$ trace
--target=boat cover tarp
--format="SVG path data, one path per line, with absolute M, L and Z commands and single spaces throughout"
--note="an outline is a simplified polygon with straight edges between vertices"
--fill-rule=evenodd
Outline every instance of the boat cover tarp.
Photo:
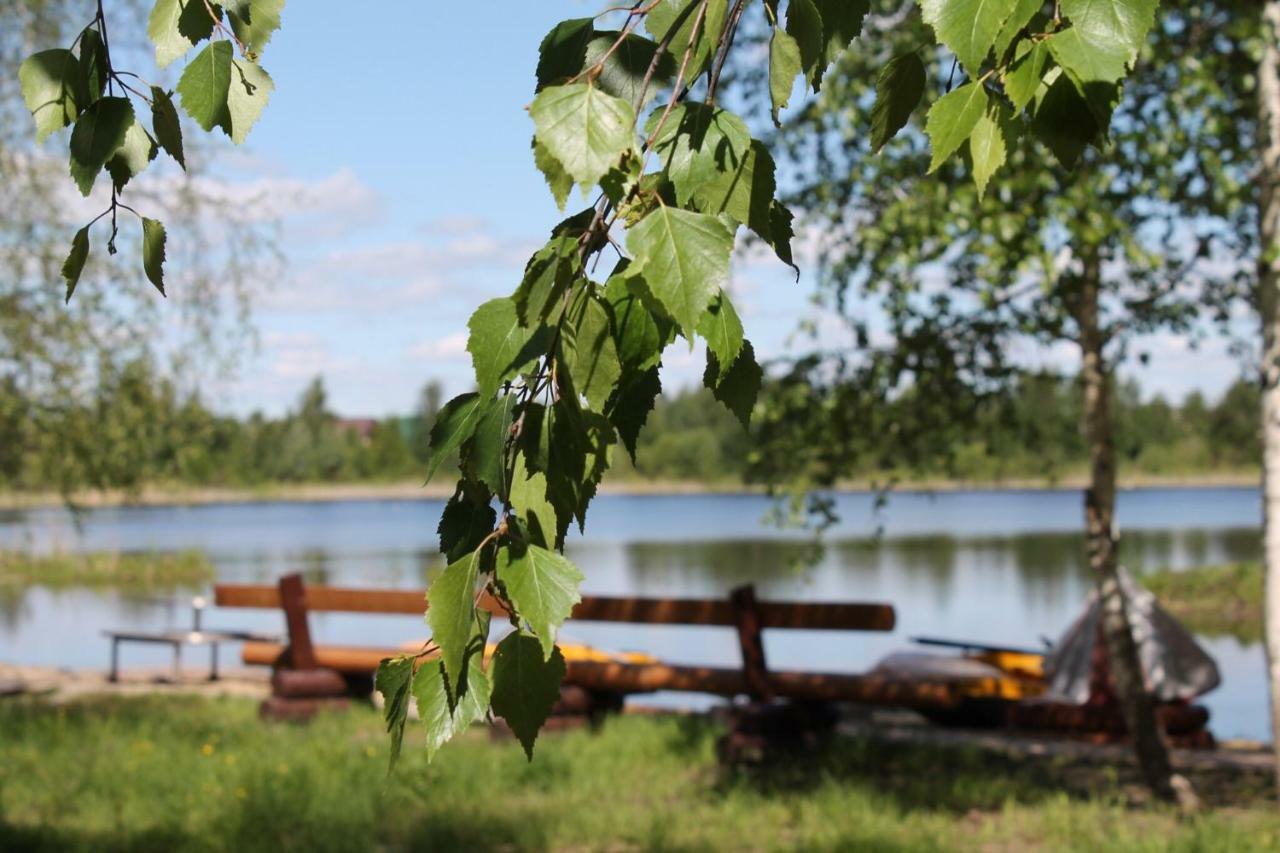
M 1126 571 L 1120 570 L 1120 587 L 1126 599 L 1128 615 L 1137 645 L 1147 687 L 1158 701 L 1190 700 L 1220 685 L 1220 676 L 1216 663 L 1199 645 L 1189 631 L 1161 607 L 1151 592 L 1136 585 Z M 1101 608 L 1096 589 L 1088 599 L 1085 611 L 1067 630 L 1046 656 L 1044 666 L 1049 698 L 1082 704 L 1089 698 L 1091 668 L 1094 643 L 1098 641 Z
M 1005 675 L 1000 669 L 982 662 L 962 657 L 944 656 L 935 654 L 899 651 L 892 653 L 881 660 L 872 670 L 873 674 L 886 678 L 914 681 L 924 679 L 999 679 Z

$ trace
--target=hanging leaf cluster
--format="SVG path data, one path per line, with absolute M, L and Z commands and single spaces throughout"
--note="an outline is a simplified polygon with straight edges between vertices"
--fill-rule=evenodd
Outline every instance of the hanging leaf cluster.
M 182 128 L 173 91 L 147 82 L 136 73 L 119 69 L 113 62 L 105 13 L 100 2 L 95 16 L 68 47 L 37 52 L 20 64 L 19 77 L 24 100 L 34 119 L 38 142 L 69 126 L 70 174 L 82 195 L 89 196 L 103 171 L 110 181 L 110 205 L 74 235 L 71 250 L 62 268 L 68 302 L 75 291 L 91 249 L 90 228 L 109 216 L 108 252 L 115 255 L 119 209 L 133 213 L 141 223 L 142 266 L 149 281 L 164 295 L 165 228 L 160 221 L 143 216 L 120 200 L 127 184 L 151 165 L 161 149 L 185 170 Z M 205 47 L 191 58 L 178 82 L 176 92 L 183 111 L 206 131 L 219 126 L 235 143 L 242 143 L 265 107 L 273 88 L 271 78 L 257 62 L 259 53 L 279 27 L 284 0 L 233 0 L 219 4 L 196 0 L 156 0 L 146 27 L 161 69 L 204 43 Z

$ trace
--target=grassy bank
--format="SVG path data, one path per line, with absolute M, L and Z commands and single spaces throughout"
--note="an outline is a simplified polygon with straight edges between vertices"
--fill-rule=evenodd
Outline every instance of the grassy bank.
M 1264 573 L 1261 565 L 1256 563 L 1235 563 L 1223 565 L 1201 567 L 1183 571 L 1166 570 L 1141 576 L 1140 581 L 1157 596 L 1163 606 L 1196 633 L 1214 636 L 1231 635 L 1243 641 L 1258 642 L 1262 637 L 1262 604 Z
M 200 552 L 122 554 L 118 553 L 61 553 L 45 555 L 0 551 L 0 587 L 30 586 L 35 585 L 59 588 L 74 586 L 102 587 L 109 586 L 135 590 L 146 590 L 196 586 L 210 583 L 214 578 L 214 569 L 206 556 Z
M 396 774 L 386 776 L 386 736 L 372 710 L 362 709 L 303 726 L 262 723 L 249 701 L 151 698 L 83 703 L 58 709 L 30 702 L 0 702 L 0 849 L 68 850 L 403 850 L 701 849 L 918 850 L 1245 850 L 1273 848 L 1280 842 L 1280 825 L 1265 778 L 1239 780 L 1230 788 L 1203 786 L 1217 808 L 1185 822 L 1163 807 L 1135 806 L 1126 798 L 1133 788 L 1123 773 L 1042 764 L 1018 765 L 971 753 L 845 741 L 809 762 L 776 769 L 766 777 L 722 776 L 714 759 L 715 724 L 696 718 L 618 718 L 597 735 L 584 732 L 543 736 L 531 765 L 512 741 L 493 743 L 482 730 L 471 731 L 428 766 L 412 736 Z

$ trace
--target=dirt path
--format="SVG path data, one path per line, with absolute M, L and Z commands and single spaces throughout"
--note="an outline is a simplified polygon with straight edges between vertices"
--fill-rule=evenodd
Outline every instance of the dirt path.
M 123 671 L 118 682 L 110 682 L 103 671 L 24 666 L 0 663 L 0 697 L 25 695 L 38 696 L 52 703 L 66 702 L 93 695 L 130 696 L 153 694 L 189 694 L 207 696 L 233 696 L 251 698 L 264 698 L 270 693 L 269 674 L 265 669 L 231 669 L 223 672 L 217 681 L 208 681 L 206 669 L 195 667 L 183 671 L 181 680 L 173 682 L 170 667 L 134 668 Z
M 974 748 L 1016 759 L 1039 758 L 1112 765 L 1129 764 L 1132 758 L 1131 748 L 1125 744 L 1097 744 L 1060 737 L 1052 737 L 1006 730 L 942 728 L 925 723 L 916 715 L 909 712 L 892 712 L 878 711 L 861 718 L 843 720 L 839 728 L 842 734 L 894 742 L 922 744 L 954 748 Z M 1213 750 L 1175 749 L 1171 751 L 1176 769 L 1233 769 L 1245 771 L 1270 771 L 1274 757 L 1268 745 L 1252 741 L 1226 741 Z

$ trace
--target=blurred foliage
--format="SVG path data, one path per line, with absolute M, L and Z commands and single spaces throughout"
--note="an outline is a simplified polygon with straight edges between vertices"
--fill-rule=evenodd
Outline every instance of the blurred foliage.
M 207 555 L 196 550 L 170 553 L 60 553 L 37 555 L 18 552 L 0 551 L 0 588 L 34 585 L 56 588 L 76 586 L 107 586 L 136 591 L 144 591 L 202 586 L 214 581 L 215 571 Z
M 0 74 L 0 378 L 0 478 L 8 483 L 33 481 L 65 493 L 89 487 L 127 488 L 152 474 L 146 464 L 159 453 L 174 456 L 171 468 L 185 478 L 200 476 L 191 452 L 175 446 L 202 447 L 213 420 L 196 405 L 184 409 L 175 402 L 191 395 L 180 390 L 225 374 L 253 340 L 248 318 L 251 295 L 274 277 L 277 265 L 276 226 L 260 199 L 210 175 L 222 145 L 193 138 L 187 149 L 188 172 L 162 168 L 130 185 L 131 193 L 165 218 L 170 234 L 170 265 L 181 273 L 172 277 L 168 299 L 161 300 L 144 277 L 132 246 L 115 257 L 91 259 L 72 303 L 64 304 L 66 288 L 60 273 L 69 234 L 93 214 L 67 185 L 65 139 L 55 138 L 37 146 L 16 73 Z M 62 0 L 0 0 L 0 66 L 11 70 L 38 46 L 71 42 L 89 10 L 85 3 Z M 110 4 L 113 46 L 123 54 L 146 49 L 146 4 L 134 0 Z M 146 422 L 156 394 L 172 396 L 174 420 L 163 425 Z M 138 366 L 147 361 L 163 368 L 167 386 L 140 376 Z M 170 442 L 165 450 L 151 446 L 155 441 Z
M 1257 643 L 1263 639 L 1263 621 L 1264 575 L 1261 563 L 1246 562 L 1193 568 L 1181 571 L 1165 570 L 1139 576 L 1140 582 L 1155 594 L 1162 605 L 1196 633 L 1209 636 L 1232 636 L 1244 643 Z
M 1012 150 L 988 194 L 979 194 L 960 162 L 948 163 L 928 176 L 929 146 L 918 116 L 879 152 L 865 131 L 875 100 L 876 69 L 892 56 L 921 52 L 927 66 L 951 67 L 951 55 L 928 48 L 929 33 L 913 2 L 877 0 L 867 21 L 866 51 L 850 51 L 824 80 L 821 93 L 790 113 L 773 141 L 789 189 L 785 200 L 798 210 L 820 283 L 815 300 L 830 313 L 813 350 L 777 367 L 785 371 L 760 415 L 763 446 L 754 463 L 756 476 L 805 488 L 876 470 L 885 477 L 971 467 L 974 435 L 1005 460 L 1018 451 L 984 435 L 983 420 L 1039 391 L 1026 388 L 1020 366 L 1045 351 L 1079 352 L 1087 302 L 1085 282 L 1102 279 L 1098 309 L 1104 371 L 1111 374 L 1129 358 L 1159 358 L 1150 336 L 1162 333 L 1196 341 L 1230 325 L 1250 299 L 1256 258 L 1255 99 L 1253 71 L 1262 42 L 1254 9 L 1235 0 L 1166 3 L 1111 118 L 1108 146 L 1084 151 L 1074 169 L 1047 167 L 1044 158 Z M 748 94 L 768 83 L 758 67 L 738 67 L 736 79 Z M 1119 435 L 1129 426 L 1114 423 L 1123 471 L 1141 452 Z M 936 102 L 951 86 L 927 86 L 924 101 Z M 1014 469 L 1040 468 L 1041 453 L 1013 464 Z M 1146 459 L 1162 471 L 1179 465 L 1173 452 L 1165 460 Z M 849 343 L 830 347 L 837 326 Z M 1066 428 L 1052 419 L 1044 430 Z
M 438 382 L 425 384 L 415 413 L 379 419 L 342 419 L 331 411 L 323 381 L 315 378 L 283 417 L 255 414 L 241 420 L 216 413 L 195 393 L 186 392 L 143 359 L 102 368 L 102 383 L 81 402 L 62 411 L 58 434 L 112 448 L 111 452 L 41 440 L 45 423 L 25 416 L 32 406 L 13 383 L 0 383 L 0 489 L 15 493 L 63 488 L 69 467 L 75 465 L 72 482 L 136 490 L 149 486 L 207 486 L 250 487 L 286 483 L 412 481 L 424 476 L 428 432 L 443 399 Z M 902 444 L 881 446 L 875 432 L 861 434 L 860 466 L 846 467 L 842 477 L 827 484 L 887 476 L 978 481 L 1053 479 L 1083 471 L 1088 456 L 1080 426 L 1081 390 L 1076 380 L 1047 373 L 1023 373 L 1010 380 L 1008 392 L 974 401 L 966 418 L 946 425 L 949 452 L 920 457 L 913 466 L 900 455 Z M 796 416 L 783 432 L 772 435 L 773 421 L 764 417 L 750 434 L 702 388 L 661 396 L 639 438 L 638 466 L 618 453 L 611 481 L 691 482 L 729 487 L 762 478 L 778 453 L 787 467 L 822 441 L 830 421 L 802 417 L 809 406 L 846 405 L 844 396 L 829 401 L 812 387 L 783 379 L 765 384 L 766 410 L 792 406 Z M 1157 396 L 1145 400 L 1136 382 L 1121 382 L 1115 392 L 1117 449 L 1129 474 L 1188 476 L 1255 470 L 1259 456 L 1259 398 L 1256 386 L 1240 380 L 1212 403 L 1196 392 L 1177 405 Z M 887 428 L 909 421 L 915 404 L 910 398 L 877 401 L 872 412 Z

